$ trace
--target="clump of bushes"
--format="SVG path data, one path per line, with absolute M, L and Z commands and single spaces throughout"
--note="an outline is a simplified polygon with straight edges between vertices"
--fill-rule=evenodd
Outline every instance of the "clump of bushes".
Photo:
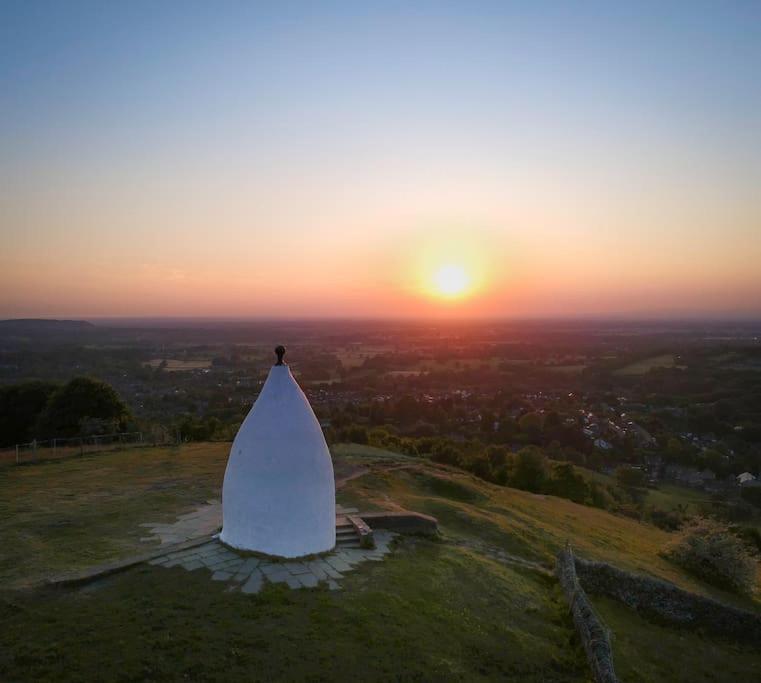
M 673 541 L 664 548 L 663 555 L 693 574 L 715 586 L 742 593 L 751 593 L 755 584 L 757 569 L 757 560 L 747 549 L 744 543 L 723 524 L 707 518 L 695 518 L 684 525 Z
M 654 507 L 646 510 L 646 518 L 649 522 L 663 530 L 670 531 L 675 531 L 681 527 L 684 522 L 685 516 L 683 511 L 679 509 L 669 510 Z

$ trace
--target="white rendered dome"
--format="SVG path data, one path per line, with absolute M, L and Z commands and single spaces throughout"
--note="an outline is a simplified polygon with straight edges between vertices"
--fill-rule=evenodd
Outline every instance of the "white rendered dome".
M 284 349 L 278 347 L 279 364 L 273 366 L 259 396 L 241 426 L 233 443 L 225 472 L 222 495 L 223 509 L 223 525 L 221 540 L 231 547 L 289 558 L 329 551 L 335 546 L 335 485 L 332 461 L 322 430 L 306 397 L 286 365 L 280 363 Z

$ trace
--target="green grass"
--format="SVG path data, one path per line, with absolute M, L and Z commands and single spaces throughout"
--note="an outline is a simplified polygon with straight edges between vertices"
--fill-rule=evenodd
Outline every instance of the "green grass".
M 229 444 L 188 444 L 182 447 L 143 448 L 101 453 L 29 465 L 4 467 L 0 479 L 0 582 L 11 587 L 34 583 L 51 574 L 80 569 L 104 562 L 133 555 L 152 547 L 139 541 L 148 533 L 138 525 L 144 522 L 173 522 L 177 516 L 219 496 Z
M 703 583 L 660 556 L 660 552 L 672 535 L 652 525 L 599 509 L 576 504 L 569 500 L 492 485 L 460 470 L 400 455 L 406 467 L 397 469 L 376 466 L 372 474 L 348 482 L 341 494 L 388 510 L 398 506 L 436 516 L 445 534 L 457 539 L 478 538 L 549 566 L 553 565 L 555 556 L 566 541 L 570 541 L 579 554 L 588 558 L 613 563 L 626 570 L 649 574 L 676 584 L 683 588 L 746 608 L 761 610 L 761 594 L 757 591 L 753 602 Z M 375 458 L 375 449 L 363 446 L 343 446 L 340 453 L 358 463 L 364 455 Z
M 463 549 L 424 539 L 406 539 L 383 563 L 370 563 L 345 578 L 341 593 L 322 588 L 296 591 L 270 586 L 257 597 L 225 592 L 225 585 L 210 581 L 208 572 L 144 567 L 103 581 L 89 589 L 52 595 L 41 593 L 6 596 L 0 606 L 0 679 L 17 681 L 118 680 L 382 681 L 391 680 L 427 681 L 446 680 L 483 681 L 513 679 L 532 681 L 585 681 L 585 660 L 574 640 L 564 605 L 550 580 L 533 572 L 510 569 Z
M 620 679 L 629 683 L 648 683 L 652 681 L 689 681 L 693 683 L 706 683 L 716 681 L 748 681 L 761 680 L 761 656 L 757 648 L 714 637 L 708 637 L 692 630 L 650 622 L 621 604 L 610 599 L 592 596 L 592 600 L 595 608 L 613 633 L 614 666 Z
M 646 507 L 654 507 L 669 511 L 676 510 L 680 505 L 686 510 L 687 514 L 697 514 L 700 504 L 710 501 L 710 495 L 702 491 L 685 487 L 669 484 L 660 484 L 657 489 L 646 489 L 646 495 L 643 502 Z M 604 485 L 618 486 L 616 477 L 582 467 L 577 467 L 578 471 L 588 479 Z
M 226 592 L 226 584 L 211 581 L 208 572 L 143 566 L 76 590 L 57 591 L 29 586 L 49 574 L 88 566 L 144 550 L 142 521 L 167 521 L 219 494 L 229 445 L 199 444 L 173 449 L 139 449 L 7 469 L 0 481 L 0 541 L 5 551 L 0 562 L 0 680 L 25 681 L 64 680 L 250 680 L 255 681 L 494 680 L 579 681 L 588 679 L 584 658 L 554 579 L 536 571 L 498 563 L 483 547 L 489 545 L 551 568 L 556 551 L 569 539 L 580 554 L 662 577 L 686 588 L 731 601 L 737 600 L 687 575 L 657 554 L 670 535 L 654 527 L 564 500 L 491 485 L 458 470 L 364 446 L 340 445 L 333 449 L 337 472 L 366 467 L 367 473 L 346 483 L 337 495 L 340 503 L 366 509 L 412 509 L 438 516 L 442 539 L 404 538 L 384 562 L 364 564 L 344 578 L 342 591 L 332 592 L 323 587 L 295 592 L 271 585 L 257 596 Z M 601 603 L 601 609 L 616 634 L 617 664 L 621 672 L 640 671 L 624 680 L 707 680 L 706 671 L 716 671 L 716 680 L 750 680 L 757 676 L 757 662 L 746 651 L 727 643 L 701 642 L 698 635 L 650 624 L 620 605 Z
M 645 501 L 646 506 L 655 507 L 666 510 L 674 510 L 679 507 L 686 510 L 687 514 L 693 515 L 698 513 L 701 503 L 710 502 L 710 495 L 702 491 L 687 488 L 674 485 L 665 484 L 656 489 L 648 490 L 648 495 Z

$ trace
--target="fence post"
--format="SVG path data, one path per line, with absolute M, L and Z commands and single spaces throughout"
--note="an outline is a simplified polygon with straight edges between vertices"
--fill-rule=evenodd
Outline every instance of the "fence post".
M 80 455 L 82 455 L 84 454 L 83 441 L 83 437 L 80 436 L 79 438 L 80 442 Z
M 33 458 L 36 462 L 37 458 L 37 442 L 36 438 L 35 438 L 32 443 L 33 449 Z
M 57 452 L 57 440 L 55 437 L 53 440 L 53 456 L 55 459 Z
M 17 443 L 15 447 L 16 453 L 16 463 L 18 466 L 19 462 L 19 446 Z

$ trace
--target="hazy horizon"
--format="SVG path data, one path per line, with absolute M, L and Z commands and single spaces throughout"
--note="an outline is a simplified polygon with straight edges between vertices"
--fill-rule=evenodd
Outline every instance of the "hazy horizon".
M 0 229 L 0 317 L 106 318 L 409 319 L 755 319 L 761 317 L 761 77 L 761 4 L 748 2 L 670 6 L 644 2 L 624 7 L 600 3 L 385 3 L 381 5 L 286 3 L 270 8 L 240 3 L 31 4 L 11 2 L 0 8 L 0 33 L 5 49 L 0 71 Z

